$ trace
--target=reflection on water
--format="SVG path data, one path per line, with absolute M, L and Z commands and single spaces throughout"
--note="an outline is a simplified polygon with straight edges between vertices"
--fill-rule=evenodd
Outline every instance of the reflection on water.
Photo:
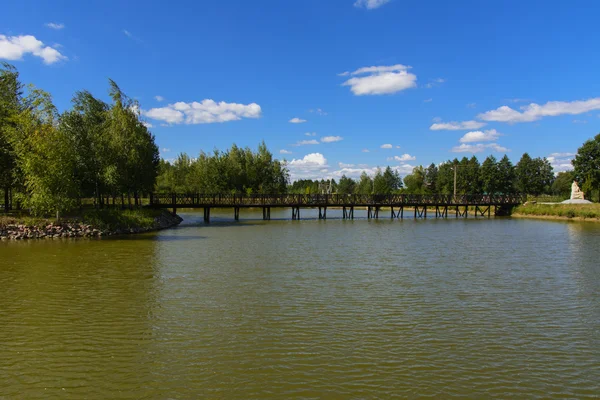
M 216 212 L 209 227 L 202 223 L 202 214 L 185 214 L 186 222 L 176 229 L 118 240 L 44 241 L 0 244 L 0 398 L 293 398 L 376 398 L 430 396 L 505 397 L 595 397 L 600 390 L 600 308 L 599 225 L 539 221 L 470 219 L 426 220 L 341 220 L 337 210 L 328 210 L 328 221 L 316 221 L 316 211 L 303 210 L 302 221 L 289 221 L 288 211 L 273 210 L 271 222 L 260 221 L 260 211 L 242 210 L 241 223 L 233 223 L 229 211 Z

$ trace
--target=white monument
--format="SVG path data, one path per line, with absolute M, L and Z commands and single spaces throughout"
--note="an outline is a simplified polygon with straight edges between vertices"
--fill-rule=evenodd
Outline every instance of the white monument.
M 581 191 L 576 181 L 573 181 L 572 186 L 571 194 L 570 199 L 573 200 L 584 200 L 584 192 Z
M 584 199 L 584 194 L 579 187 L 577 182 L 573 181 L 572 185 L 571 196 L 569 200 L 566 200 L 561 203 L 564 204 L 590 204 L 591 202 L 587 200 Z

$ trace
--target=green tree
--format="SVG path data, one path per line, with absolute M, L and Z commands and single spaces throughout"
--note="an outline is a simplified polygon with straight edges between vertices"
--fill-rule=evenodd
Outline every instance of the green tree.
M 438 182 L 439 171 L 437 166 L 433 162 L 425 171 L 425 179 L 424 181 L 426 190 L 430 193 L 435 193 L 435 194 L 439 193 Z
M 19 80 L 19 75 L 16 69 L 7 63 L 2 63 L 0 69 L 0 188 L 4 193 L 4 203 L 5 211 L 8 212 L 10 203 L 10 193 L 17 181 L 16 177 L 18 174 L 16 170 L 17 166 L 15 153 L 9 137 L 10 132 L 14 129 L 17 121 L 17 116 L 23 108 L 22 102 L 23 86 Z
M 563 172 L 559 172 L 556 177 L 552 185 L 552 193 L 556 195 L 562 196 L 566 198 L 570 196 L 571 189 L 572 183 L 575 178 L 575 175 L 573 171 L 567 171 Z
M 578 150 L 577 154 L 572 162 L 574 167 L 574 171 L 576 178 L 581 185 L 583 191 L 589 193 L 593 190 L 598 190 L 598 201 L 600 201 L 600 133 L 592 139 L 586 141 Z
M 356 182 L 351 178 L 346 177 L 346 175 L 342 175 L 337 186 L 337 193 L 340 194 L 351 194 L 355 192 L 356 184 Z
M 363 171 L 361 175 L 358 183 L 356 186 L 356 193 L 359 194 L 369 194 L 373 193 L 373 179 L 366 174 L 367 173 Z
M 422 166 L 418 166 L 413 169 L 412 173 L 404 177 L 404 184 L 407 192 L 411 194 L 423 194 L 425 190 L 424 184 L 425 182 L 425 171 Z
M 57 122 L 57 113 L 49 95 L 38 89 L 31 88 L 25 101 L 28 106 L 21 111 L 14 119 L 14 123 L 8 130 L 8 135 L 16 156 L 16 161 L 24 183 L 24 191 L 16 195 L 21 203 L 35 215 L 59 214 L 69 210 L 76 206 L 78 189 L 74 174 L 74 163 L 69 140 L 63 132 L 56 128 Z
M 101 206 L 103 194 L 106 190 L 107 184 L 104 179 L 106 170 L 110 165 L 110 144 L 106 136 L 106 120 L 108 107 L 103 101 L 96 99 L 89 91 L 80 91 L 75 94 L 72 101 L 73 109 L 65 111 L 60 117 L 59 128 L 69 141 L 75 168 L 74 176 L 79 186 L 79 197 L 92 197 L 96 199 L 96 205 Z
M 497 189 L 499 193 L 508 194 L 514 192 L 515 170 L 513 165 L 507 155 L 504 155 L 502 159 L 498 163 L 498 182 Z
M 498 165 L 496 158 L 492 154 L 486 158 L 481 166 L 480 171 L 480 179 L 482 186 L 483 191 L 488 194 L 493 194 L 499 192 L 500 179 L 500 175 Z
M 519 192 L 529 194 L 538 195 L 544 192 L 549 192 L 553 179 L 553 170 L 548 160 L 539 158 L 533 159 L 525 152 L 516 167 L 515 166 L 516 187 Z

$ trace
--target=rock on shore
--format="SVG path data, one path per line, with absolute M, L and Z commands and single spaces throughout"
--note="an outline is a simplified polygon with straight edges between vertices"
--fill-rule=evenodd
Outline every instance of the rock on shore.
M 153 226 L 149 228 L 134 227 L 126 230 L 121 229 L 107 230 L 98 229 L 90 225 L 73 222 L 68 222 L 59 224 L 51 223 L 45 226 L 31 226 L 20 224 L 10 224 L 0 228 L 0 240 L 50 239 L 69 238 L 86 238 L 138 233 L 159 230 L 169 228 L 178 225 L 183 219 L 177 215 L 173 215 L 166 211 L 155 217 Z

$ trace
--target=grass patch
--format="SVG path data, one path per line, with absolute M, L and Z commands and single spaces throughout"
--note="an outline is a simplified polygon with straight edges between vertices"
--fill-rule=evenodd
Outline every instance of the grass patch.
M 74 223 L 90 225 L 94 228 L 102 230 L 127 230 L 135 228 L 140 229 L 149 229 L 154 227 L 155 219 L 166 211 L 154 209 L 143 209 L 124 210 L 118 209 L 107 209 L 97 210 L 93 209 L 85 210 L 79 214 L 64 217 L 58 221 L 54 218 L 41 218 L 29 216 L 25 211 L 16 212 L 6 215 L 0 215 L 0 227 L 4 227 L 8 225 L 24 225 L 29 226 L 44 227 L 50 224 L 65 224 Z
M 531 204 L 518 206 L 514 209 L 513 214 L 521 215 L 542 216 L 552 216 L 569 218 L 598 219 L 600 218 L 600 204 L 594 203 L 596 204 L 583 204 L 579 205 L 573 204 Z

